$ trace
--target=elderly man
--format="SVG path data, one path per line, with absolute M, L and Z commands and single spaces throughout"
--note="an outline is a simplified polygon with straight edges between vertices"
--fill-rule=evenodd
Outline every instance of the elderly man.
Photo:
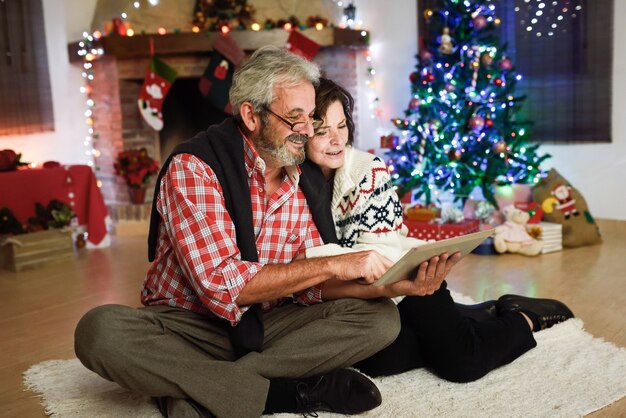
M 399 330 L 398 314 L 392 302 L 385 298 L 360 299 L 355 297 L 323 300 L 322 285 L 329 280 L 373 282 L 391 266 L 389 260 L 372 251 L 304 260 L 305 248 L 336 240 L 322 174 L 313 170 L 302 171 L 297 167 L 304 159 L 304 144 L 313 134 L 312 120 L 319 70 L 314 64 L 281 49 L 269 47 L 259 49 L 235 75 L 229 97 L 236 116 L 199 134 L 173 151 L 160 172 L 154 197 L 149 246 L 150 266 L 141 296 L 142 309 L 109 304 L 92 309 L 79 321 L 75 336 L 76 354 L 86 367 L 124 387 L 154 397 L 164 416 L 210 416 L 255 417 L 264 413 L 330 411 L 347 414 L 359 413 L 380 405 L 380 393 L 369 379 L 346 367 L 376 353 L 394 340 Z M 443 259 L 419 271 L 416 281 L 404 285 L 422 294 L 436 290 L 456 259 Z

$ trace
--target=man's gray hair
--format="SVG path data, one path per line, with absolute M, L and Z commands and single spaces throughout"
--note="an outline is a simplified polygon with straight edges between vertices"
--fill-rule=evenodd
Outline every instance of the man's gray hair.
M 276 84 L 288 88 L 294 86 L 305 81 L 309 81 L 315 86 L 319 84 L 320 71 L 317 65 L 284 49 L 273 46 L 264 46 L 255 51 L 248 61 L 234 73 L 232 85 L 229 93 L 233 114 L 238 115 L 240 106 L 246 101 L 252 103 L 256 111 L 261 110 L 263 106 L 269 106 L 274 98 L 273 91 Z

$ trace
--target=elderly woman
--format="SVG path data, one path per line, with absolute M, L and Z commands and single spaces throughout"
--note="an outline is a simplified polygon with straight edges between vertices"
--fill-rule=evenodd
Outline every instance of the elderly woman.
M 454 304 L 445 282 L 431 295 L 396 298 L 402 322 L 401 332 L 395 342 L 379 353 L 355 365 L 370 376 L 390 375 L 421 367 L 427 367 L 444 379 L 459 382 L 466 382 L 478 379 L 493 369 L 512 361 L 536 345 L 532 332 L 549 327 L 573 316 L 570 310 L 561 302 L 545 299 L 534 299 L 513 295 L 506 295 L 497 300 L 474 306 Z M 306 150 L 308 159 L 319 166 L 328 182 L 332 182 L 332 213 L 339 245 L 329 244 L 307 250 L 306 258 L 369 249 L 374 249 L 394 261 L 410 248 L 422 242 L 408 237 L 402 219 L 402 210 L 397 196 L 391 185 L 386 165 L 380 158 L 351 147 L 354 138 L 353 99 L 346 90 L 332 81 L 322 79 L 316 91 L 316 124 L 314 137 L 307 143 Z M 331 295 L 337 290 L 332 282 L 327 282 L 322 289 L 322 297 Z

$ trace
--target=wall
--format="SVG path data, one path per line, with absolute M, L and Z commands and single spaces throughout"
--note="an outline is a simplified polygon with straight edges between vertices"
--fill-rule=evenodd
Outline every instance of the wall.
M 85 163 L 90 160 L 85 154 L 83 142 L 86 131 L 83 114 L 85 107 L 82 96 L 78 90 L 82 83 L 80 66 L 69 64 L 66 47 L 68 42 L 80 39 L 82 31 L 88 29 L 96 0 L 44 0 L 44 11 L 55 117 L 55 133 L 19 137 L 0 137 L 0 149 L 11 148 L 24 153 L 24 160 L 40 162 L 52 159 L 67 163 Z M 626 80 L 618 75 L 626 73 L 626 50 L 617 47 L 626 41 L 626 28 L 618 23 L 626 19 L 626 2 L 616 0 L 614 18 L 614 60 L 613 143 L 601 145 L 544 146 L 542 149 L 554 156 L 546 164 L 547 168 L 554 166 L 584 195 L 594 217 L 626 220 L 626 187 L 621 179 L 626 171 L 626 109 L 617 101 L 626 96 Z M 402 114 L 409 100 L 410 88 L 408 77 L 415 64 L 414 54 L 417 48 L 416 30 L 416 0 L 388 0 L 383 8 L 377 0 L 358 0 L 357 5 L 357 19 L 363 20 L 364 27 L 371 30 L 373 65 L 377 72 L 375 78 L 382 116 L 380 122 L 370 119 L 367 98 L 360 97 L 359 130 L 361 134 L 358 144 L 363 148 L 377 147 L 379 134 L 390 130 L 389 118 Z
M 83 114 L 86 109 L 84 97 L 78 89 L 84 84 L 81 74 L 82 70 L 79 65 L 69 63 L 67 48 L 68 39 L 74 41 L 82 38 L 82 32 L 88 28 L 96 0 L 43 0 L 44 21 L 50 78 L 51 82 L 55 130 L 52 132 L 22 136 L 0 137 L 0 149 L 10 148 L 23 154 L 22 160 L 39 163 L 49 160 L 54 160 L 64 163 L 76 163 L 85 164 L 91 160 L 91 156 L 85 155 L 84 139 L 87 133 L 87 128 Z

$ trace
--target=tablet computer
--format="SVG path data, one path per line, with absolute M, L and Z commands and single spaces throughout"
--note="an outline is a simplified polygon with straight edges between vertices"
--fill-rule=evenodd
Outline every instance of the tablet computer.
M 486 239 L 494 234 L 494 229 L 491 229 L 447 239 L 428 243 L 411 249 L 399 260 L 381 277 L 372 285 L 379 286 L 385 285 L 409 278 L 414 278 L 421 263 L 441 254 L 446 252 L 450 256 L 456 252 L 460 252 L 462 258 L 470 252 Z

